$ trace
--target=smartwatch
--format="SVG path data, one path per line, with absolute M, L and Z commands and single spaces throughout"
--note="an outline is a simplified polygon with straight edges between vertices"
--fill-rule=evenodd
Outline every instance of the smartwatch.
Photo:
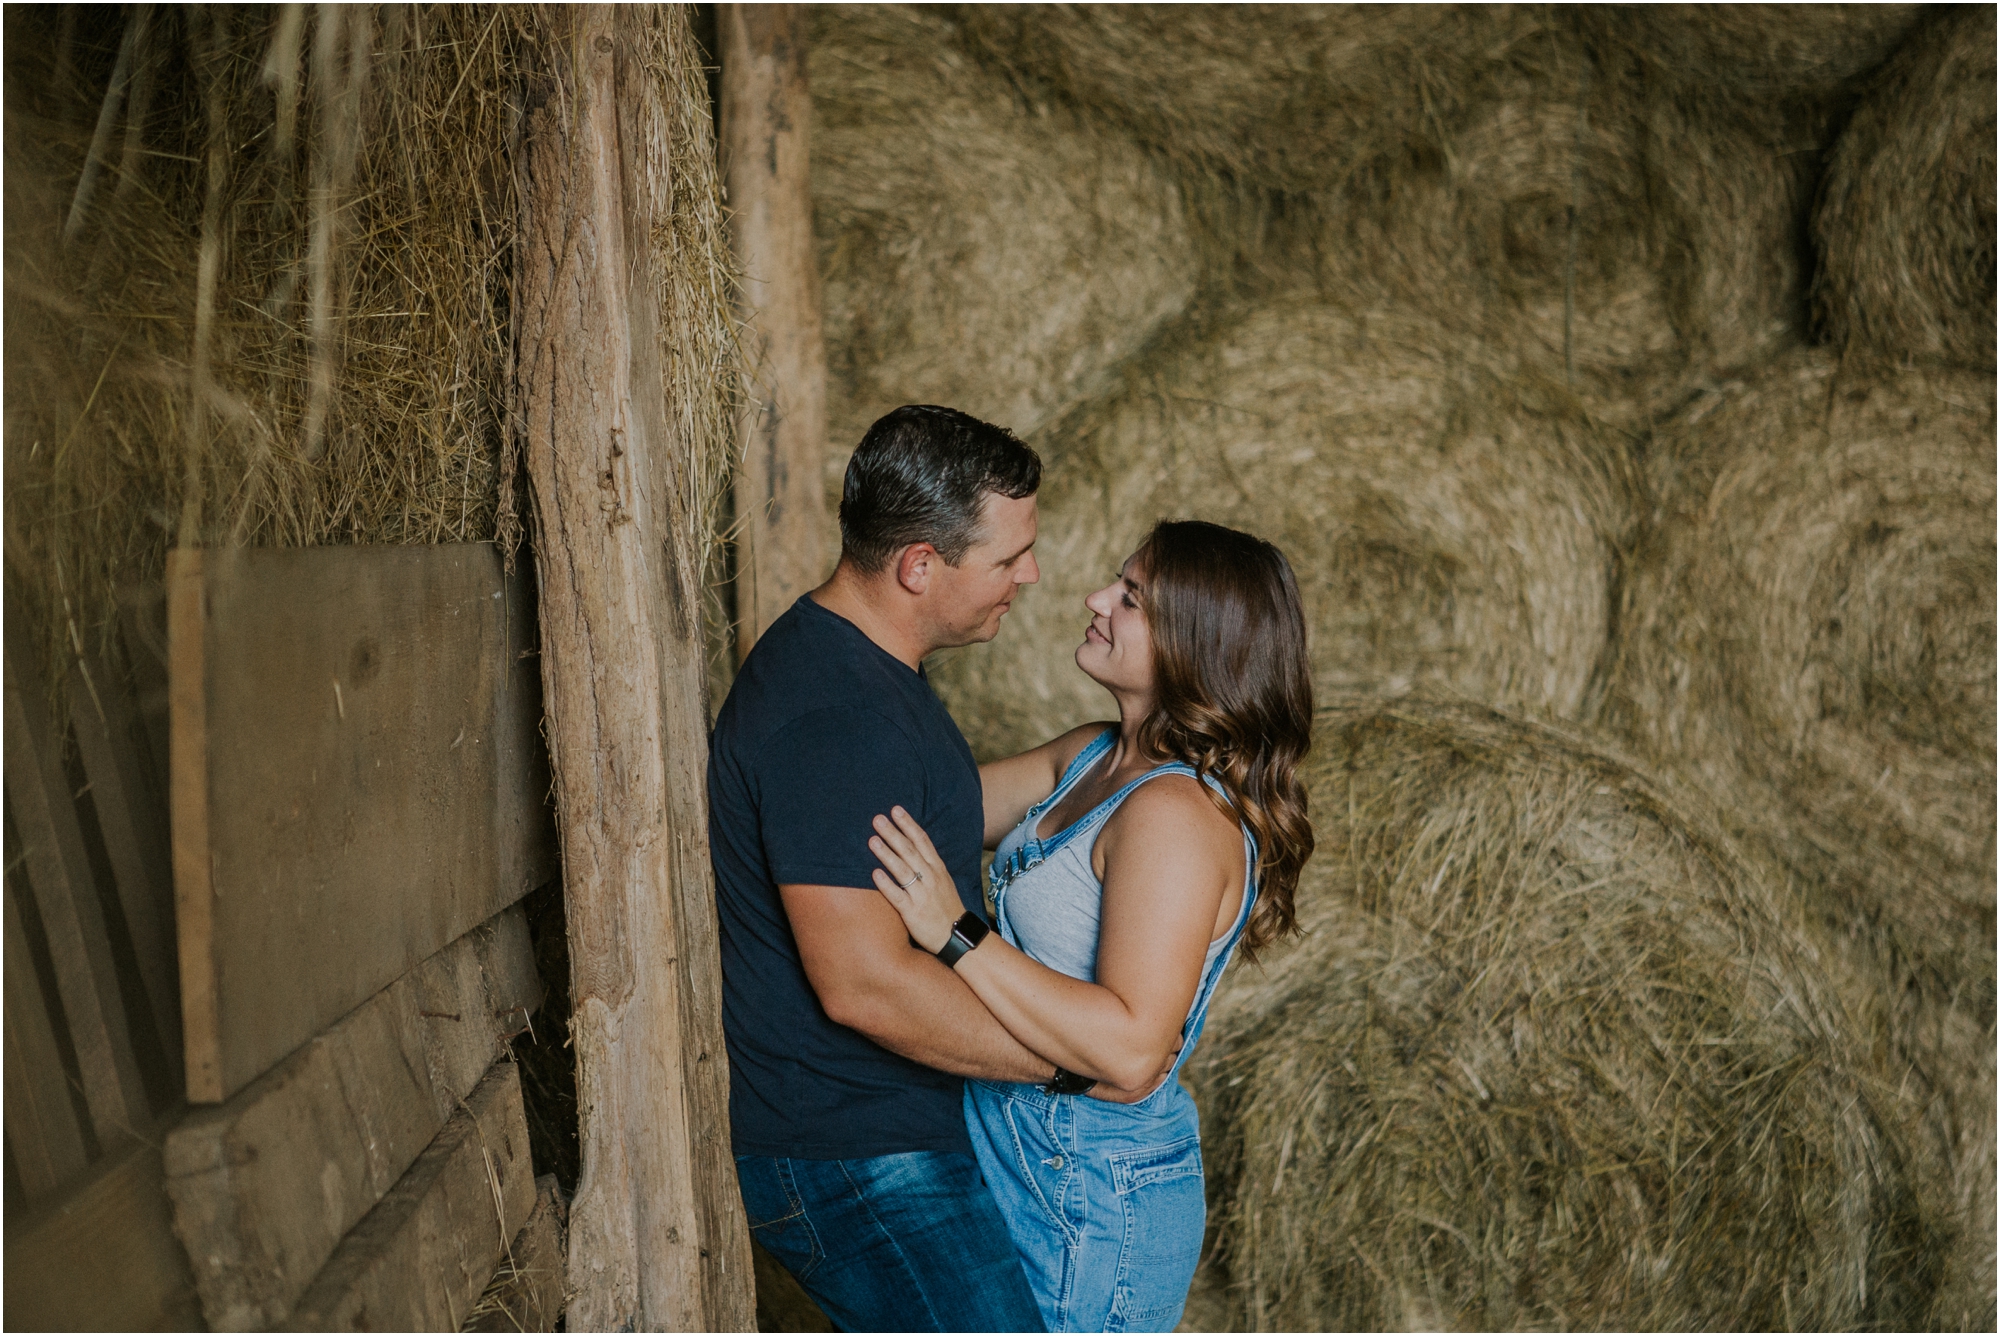
M 1080 1095 L 1086 1093 L 1098 1083 L 1095 1079 L 1068 1071 L 1058 1066 L 1052 1078 L 1041 1087 L 1045 1092 L 1056 1095 Z
M 959 917 L 953 925 L 951 935 L 944 946 L 935 953 L 946 966 L 954 968 L 959 959 L 979 945 L 990 932 L 990 927 L 977 913 L 967 912 Z

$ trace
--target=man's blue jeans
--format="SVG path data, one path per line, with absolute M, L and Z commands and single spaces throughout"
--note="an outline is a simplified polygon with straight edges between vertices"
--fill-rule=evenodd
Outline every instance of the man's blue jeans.
M 828 1160 L 740 1156 L 735 1157 L 752 1236 L 788 1269 L 839 1330 L 900 1332 L 1043 1331 L 1042 1320 L 1005 1225 L 971 1155 L 947 1152 L 914 1152 L 862 1159 Z

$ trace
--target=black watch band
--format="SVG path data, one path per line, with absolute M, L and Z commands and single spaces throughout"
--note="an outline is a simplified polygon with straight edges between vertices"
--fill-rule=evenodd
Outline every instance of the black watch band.
M 959 959 L 979 945 L 990 932 L 990 927 L 980 915 L 968 911 L 954 922 L 951 935 L 946 944 L 935 953 L 946 966 L 954 968 Z
M 1098 1083 L 1095 1079 L 1069 1071 L 1058 1066 L 1052 1078 L 1041 1087 L 1046 1092 L 1057 1095 L 1080 1095 L 1086 1093 Z

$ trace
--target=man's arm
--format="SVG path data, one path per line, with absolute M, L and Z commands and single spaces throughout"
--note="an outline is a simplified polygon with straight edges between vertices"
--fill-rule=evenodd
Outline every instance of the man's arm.
M 1054 1064 L 1035 1055 L 1011 1036 L 947 965 L 910 943 L 904 923 L 893 907 L 874 889 L 785 884 L 779 888 L 808 979 L 829 1018 L 918 1063 L 958 1075 L 1008 1082 L 1042 1082 L 1050 1078 Z

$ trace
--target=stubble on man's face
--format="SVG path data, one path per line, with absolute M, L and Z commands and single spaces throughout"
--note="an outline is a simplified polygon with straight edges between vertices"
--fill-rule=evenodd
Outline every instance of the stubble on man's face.
M 941 648 L 988 642 L 997 635 L 1005 615 L 1023 585 L 1035 582 L 1040 576 L 1032 550 L 1037 535 L 1038 515 L 1034 496 L 1016 499 L 989 493 L 984 497 L 977 537 L 956 566 L 944 567 L 938 619 Z

